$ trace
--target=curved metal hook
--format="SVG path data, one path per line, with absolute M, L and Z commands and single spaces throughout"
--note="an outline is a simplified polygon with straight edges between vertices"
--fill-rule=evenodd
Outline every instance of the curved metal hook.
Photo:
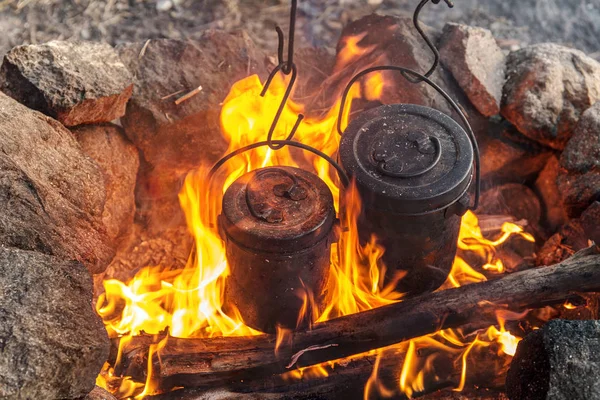
M 297 69 L 294 63 L 292 65 L 292 74 L 283 97 L 270 128 L 267 137 L 267 142 L 272 150 L 278 150 L 285 146 L 285 144 L 276 144 L 272 137 L 276 127 L 281 117 L 281 115 L 289 97 L 290 97 L 292 89 L 295 83 L 297 76 Z M 272 71 L 267 80 L 260 95 L 263 97 L 266 95 L 267 90 L 275 76 L 279 71 L 283 69 L 283 65 L 281 63 Z M 285 140 L 287 141 L 292 139 L 304 117 L 304 114 L 299 114 L 295 124 Z
M 331 164 L 335 168 L 341 183 L 345 187 L 349 186 L 350 181 L 342 167 L 331 157 L 317 149 L 302 143 L 289 140 L 275 140 L 271 142 L 278 144 L 280 148 L 287 145 L 309 151 L 323 158 Z M 232 158 L 247 151 L 264 146 L 269 146 L 269 141 L 261 141 L 240 148 L 226 155 L 222 158 L 213 166 L 209 172 L 208 177 L 209 182 L 213 177 L 217 170 Z
M 355 83 L 364 76 L 370 73 L 378 71 L 396 71 L 401 73 L 404 77 L 413 76 L 420 82 L 425 82 L 439 93 L 451 106 L 458 115 L 467 131 L 470 140 L 473 146 L 475 159 L 476 191 L 474 205 L 470 208 L 473 210 L 477 208 L 479 203 L 480 193 L 481 168 L 480 163 L 480 151 L 473 131 L 466 117 L 456 102 L 440 87 L 427 77 L 417 72 L 407 68 L 395 66 L 376 66 L 364 70 L 355 75 L 349 82 L 345 88 L 342 97 L 337 122 L 337 129 L 339 134 L 342 135 L 341 123 L 345 104 L 350 90 L 354 83 Z
M 423 75 L 428 78 L 435 70 L 439 64 L 439 60 L 440 56 L 439 52 L 431 40 L 422 28 L 419 19 L 420 13 L 423 8 L 430 0 L 423 0 L 417 5 L 413 17 L 413 23 L 415 28 L 426 43 L 434 55 L 434 61 L 432 65 L 428 71 Z M 421 82 L 421 79 L 416 79 L 406 74 L 402 73 L 406 80 L 412 83 L 416 83 Z M 455 7 L 451 0 L 444 0 L 449 8 Z M 441 0 L 431 0 L 432 4 L 439 4 Z

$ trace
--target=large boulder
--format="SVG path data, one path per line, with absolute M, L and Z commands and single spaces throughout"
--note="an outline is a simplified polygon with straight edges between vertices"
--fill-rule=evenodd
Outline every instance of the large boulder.
M 583 52 L 554 44 L 538 44 L 510 53 L 507 62 L 507 79 L 504 89 L 501 112 L 504 117 L 516 126 L 521 133 L 530 138 L 556 149 L 563 149 L 571 136 L 581 114 L 589 107 L 600 99 L 600 63 L 587 56 Z
M 504 54 L 497 44 L 491 32 L 486 29 L 461 24 L 449 23 L 444 27 L 439 48 L 442 63 L 452 74 L 477 110 L 485 116 L 492 116 L 498 114 L 500 110 L 500 104 L 505 77 L 506 62 Z
M 571 216 L 577 216 L 594 201 L 600 198 L 600 100 L 592 107 L 585 111 L 577 125 L 573 136 L 567 145 L 560 158 L 561 169 L 558 179 L 558 188 L 568 212 Z
M 249 75 L 258 74 L 264 77 L 267 72 L 267 59 L 256 47 L 248 36 L 242 33 L 233 34 L 216 31 L 206 31 L 201 40 L 151 40 L 147 42 L 129 44 L 118 47 L 121 58 L 135 77 L 135 90 L 122 122 L 127 135 L 142 152 L 145 159 L 153 166 L 188 170 L 201 164 L 215 162 L 227 148 L 227 143 L 220 131 L 220 105 L 235 82 Z M 181 102 L 176 102 L 179 98 L 195 90 L 196 94 Z
M 52 41 L 44 44 L 19 46 L 12 49 L 5 57 L 0 72 L 0 90 L 28 107 L 39 111 L 58 120 L 66 126 L 104 122 L 109 122 L 124 115 L 127 102 L 131 96 L 133 87 L 132 76 L 125 67 L 112 47 L 106 44 L 92 42 Z
M 33 252 L 0 247 L 0 398 L 21 399 L 54 399 L 75 398 L 87 395 L 94 387 L 96 378 L 109 354 L 110 343 L 104 326 L 92 307 L 92 281 L 90 275 L 80 263 L 73 261 L 63 261 L 57 258 Z
M 364 69 L 377 65 L 392 65 L 401 66 L 425 74 L 433 64 L 433 54 L 415 28 L 411 18 L 387 16 L 372 14 L 352 22 L 344 28 L 337 46 L 337 60 L 335 69 L 339 72 L 323 83 L 331 88 L 326 92 L 336 100 L 336 91 L 341 91 L 351 76 Z M 435 108 L 450 114 L 453 110 L 444 99 L 432 88 L 425 83 L 411 83 L 398 72 L 384 72 L 385 85 L 379 89 L 375 87 L 367 91 L 367 98 L 369 92 L 376 93 L 381 89 L 381 96 L 377 96 L 384 104 L 401 103 L 418 104 Z M 439 67 L 430 78 L 455 98 L 456 86 L 449 74 Z M 433 40 L 437 34 L 428 27 L 423 27 Z
M 67 259 L 73 259 L 82 262 L 93 274 L 104 270 L 114 255 L 112 244 L 101 221 L 105 199 L 104 178 L 98 165 L 84 154 L 72 134 L 57 121 L 29 109 L 0 92 L 0 245 L 15 247 L 26 250 L 33 250 Z
M 97 162 L 103 173 L 106 191 L 106 201 L 102 216 L 102 220 L 111 239 L 115 239 L 126 234 L 133 225 L 135 210 L 135 201 L 134 194 L 139 164 L 139 158 L 138 151 L 134 145 L 126 139 L 121 129 L 115 125 L 106 124 L 94 126 L 83 126 L 72 130 L 85 153 Z

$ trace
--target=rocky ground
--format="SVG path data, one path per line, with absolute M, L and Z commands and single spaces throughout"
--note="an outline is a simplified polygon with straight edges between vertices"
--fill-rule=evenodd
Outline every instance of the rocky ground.
M 250 31 L 253 38 L 261 47 L 273 51 L 276 45 L 275 24 L 286 25 L 289 0 L 30 0 L 0 0 L 0 56 L 15 45 L 48 41 L 52 39 L 78 38 L 104 41 L 113 44 L 150 38 L 198 38 L 202 30 L 208 28 L 221 28 L 229 31 L 241 28 Z M 600 0 L 457 0 L 454 10 L 448 10 L 445 5 L 431 6 L 423 13 L 423 21 L 440 28 L 448 21 L 457 21 L 488 28 L 509 48 L 532 43 L 551 41 L 563 43 L 580 49 L 600 60 Z M 334 46 L 343 26 L 350 21 L 370 12 L 399 15 L 411 14 L 417 0 L 299 0 L 299 40 L 302 45 Z

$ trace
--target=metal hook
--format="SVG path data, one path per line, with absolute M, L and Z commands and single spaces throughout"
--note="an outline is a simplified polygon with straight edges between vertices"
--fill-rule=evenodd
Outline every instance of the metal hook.
M 418 5 L 415 10 L 413 17 L 413 23 L 415 28 L 426 43 L 434 55 L 434 61 L 432 65 L 428 71 L 423 75 L 428 78 L 436 69 L 439 64 L 439 60 L 440 56 L 439 52 L 431 40 L 422 28 L 420 23 L 419 18 L 420 13 L 423 8 L 430 0 L 426 0 L 422 0 Z M 414 78 L 404 73 L 402 73 L 405 79 L 412 83 L 416 83 L 421 82 L 421 78 Z M 444 0 L 450 9 L 454 7 L 453 1 L 449 0 Z M 439 4 L 441 0 L 431 0 L 432 4 Z
M 474 204 L 470 209 L 475 210 L 479 205 L 481 180 L 480 153 L 479 148 L 473 131 L 466 117 L 456 102 L 439 86 L 432 81 L 426 76 L 407 68 L 396 66 L 377 66 L 363 70 L 355 75 L 346 86 L 343 93 L 338 115 L 337 124 L 338 133 L 342 135 L 341 123 L 344 109 L 350 89 L 357 81 L 367 74 L 378 71 L 396 71 L 401 73 L 404 77 L 408 79 L 407 74 L 416 77 L 410 82 L 417 81 L 414 83 L 425 82 L 439 93 L 451 106 L 458 115 L 467 131 L 467 134 L 473 146 L 475 162 L 475 175 L 476 183 Z
M 281 115 L 289 97 L 290 97 L 292 89 L 295 83 L 297 76 L 297 69 L 294 63 L 292 66 L 292 74 L 283 97 L 270 128 L 267 137 L 267 141 L 271 150 L 277 150 L 283 148 L 286 144 L 277 144 L 274 142 L 272 137 L 276 127 L 281 117 Z M 267 80 L 260 95 L 263 97 L 265 96 L 268 88 L 277 73 L 283 69 L 283 65 L 280 64 L 272 71 Z M 299 114 L 295 124 L 285 140 L 291 140 L 295 134 L 304 116 L 303 114 Z
M 295 124 L 285 140 L 281 143 L 276 143 L 272 138 L 274 132 L 280 119 L 286 103 L 290 96 L 297 77 L 297 68 L 293 61 L 294 49 L 295 27 L 297 8 L 297 0 L 292 0 L 290 16 L 290 26 L 288 40 L 288 59 L 283 61 L 284 47 L 284 35 L 282 29 L 277 25 L 276 30 L 278 37 L 278 64 L 269 75 L 260 95 L 264 97 L 274 78 L 277 73 L 281 72 L 285 75 L 291 74 L 284 96 L 276 113 L 268 133 L 267 140 L 268 146 L 273 150 L 279 150 L 285 146 L 285 141 L 291 141 L 305 115 L 299 114 Z

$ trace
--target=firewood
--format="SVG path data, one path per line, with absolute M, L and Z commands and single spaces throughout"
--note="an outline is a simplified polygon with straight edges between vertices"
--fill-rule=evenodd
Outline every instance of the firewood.
M 357 354 L 384 347 L 447 328 L 456 328 L 469 322 L 489 318 L 493 311 L 503 307 L 516 311 L 561 302 L 575 292 L 596 291 L 600 289 L 600 256 L 597 248 L 591 247 L 578 253 L 561 263 L 550 267 L 537 268 L 512 274 L 500 279 L 423 295 L 390 305 L 316 324 L 309 330 L 295 332 L 290 345 L 275 350 L 276 337 L 272 335 L 195 339 L 169 338 L 165 346 L 153 360 L 153 372 L 163 389 L 178 386 L 193 387 L 213 387 L 235 381 L 246 380 L 287 372 L 293 367 L 308 366 Z M 118 373 L 143 380 L 147 366 L 148 347 L 157 340 L 149 336 L 140 336 L 134 338 L 126 347 Z M 313 350 L 303 353 L 292 367 L 288 366 L 294 355 L 312 346 Z

